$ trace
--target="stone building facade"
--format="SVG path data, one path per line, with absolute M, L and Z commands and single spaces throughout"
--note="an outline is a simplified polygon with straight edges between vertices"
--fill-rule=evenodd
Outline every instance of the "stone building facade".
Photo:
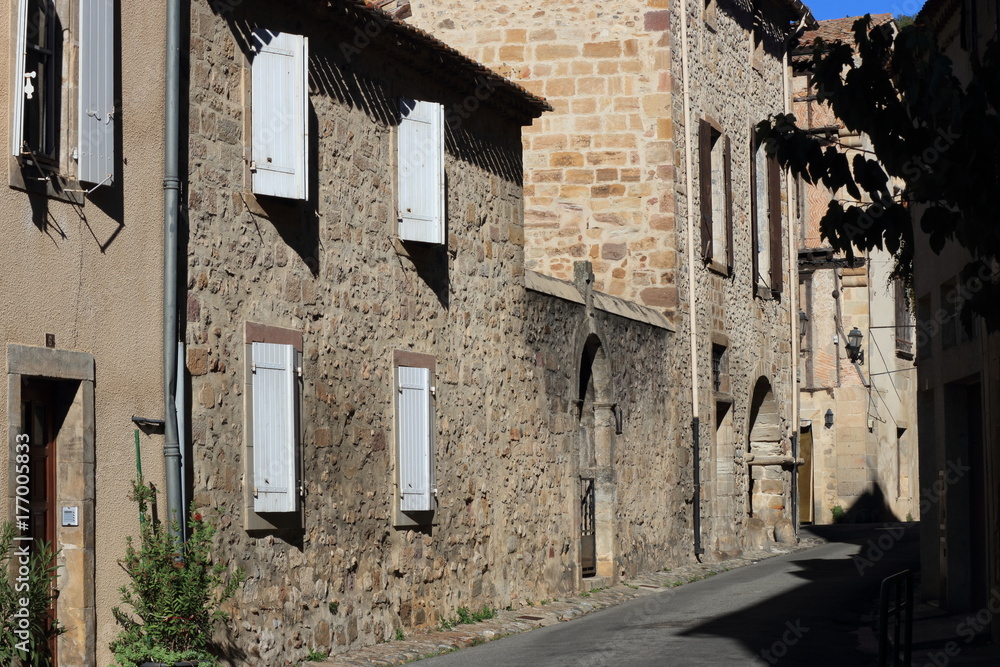
M 520 4 L 411 0 L 412 21 L 548 99 L 556 111 L 534 122 L 524 139 L 527 267 L 564 279 L 578 257 L 593 261 L 597 289 L 661 311 L 678 325 L 678 358 L 684 358 L 690 404 L 688 439 L 699 478 L 696 548 L 718 557 L 773 539 L 775 526 L 792 520 L 796 433 L 795 338 L 795 251 L 788 212 L 789 192 L 783 178 L 752 150 L 752 126 L 769 115 L 786 111 L 790 97 L 786 75 L 788 35 L 799 23 L 812 25 L 812 15 L 799 3 L 688 2 L 637 0 L 614 4 L 538 0 Z
M 685 386 L 664 371 L 684 364 L 674 327 L 660 311 L 595 291 L 593 265 L 579 261 L 566 281 L 525 270 L 521 127 L 546 110 L 546 104 L 408 25 L 352 0 L 284 5 L 249 0 L 232 6 L 192 2 L 186 326 L 185 330 L 191 489 L 196 506 L 220 517 L 218 556 L 247 570 L 248 579 L 232 605 L 233 621 L 224 642 L 235 665 L 270 665 L 302 659 L 311 647 L 335 652 L 388 639 L 400 628 L 434 626 L 465 608 L 518 606 L 690 559 L 693 481 L 684 426 Z M 302 199 L 254 194 L 262 163 L 252 116 L 266 103 L 254 96 L 255 62 L 272 44 L 293 52 L 282 35 L 308 37 L 308 178 Z M 444 116 L 443 243 L 403 241 L 401 130 L 404 99 L 440 104 Z M 287 350 L 296 406 L 290 432 L 298 434 L 292 511 L 263 512 L 258 501 L 275 486 L 258 471 L 265 428 L 260 374 L 277 363 L 258 356 L 261 344 Z M 427 509 L 405 510 L 409 424 L 402 397 L 411 388 L 403 367 L 427 379 L 431 475 Z
M 0 427 L 9 442 L 0 455 L 0 514 L 5 522 L 24 517 L 24 500 L 31 501 L 30 536 L 59 548 L 55 617 L 67 630 L 54 645 L 61 665 L 108 664 L 105 648 L 117 632 L 110 610 L 126 577 L 116 561 L 123 556 L 135 509 L 128 499 L 136 468 L 135 418 L 162 418 L 161 350 L 162 232 L 164 56 L 162 49 L 150 49 L 163 35 L 163 6 L 122 0 L 115 15 L 100 14 L 99 4 L 62 0 L 51 3 L 0 2 L 0 23 L 7 27 L 8 47 L 0 50 L 0 69 L 7 84 L 0 86 L 0 116 L 8 186 L 0 190 L 4 234 L 0 235 L 0 352 L 5 379 L 0 385 Z M 161 439 L 142 431 L 139 436 L 147 479 L 162 485 Z M 114 57 L 100 62 L 99 57 L 113 47 Z M 119 59 L 131 65 L 123 70 L 113 66 Z M 94 104 L 96 119 L 80 99 Z M 92 29 L 84 33 L 80 20 Z
M 890 278 L 894 260 L 889 253 L 875 249 L 851 263 L 842 255 L 834 253 L 820 236 L 820 222 L 832 197 L 849 198 L 848 193 L 830 193 L 826 188 L 797 181 L 795 187 L 801 195 L 797 213 L 801 221 L 798 241 L 800 310 L 803 324 L 800 332 L 801 426 L 804 466 L 799 470 L 800 521 L 824 525 L 840 519 L 859 522 L 919 520 L 915 350 L 914 324 L 905 285 Z M 868 138 L 850 134 L 827 106 L 817 103 L 809 81 L 814 41 L 853 43 L 855 17 L 821 22 L 817 30 L 805 32 L 795 59 L 794 112 L 801 126 L 817 133 L 825 133 L 832 144 L 840 144 L 851 158 L 860 151 L 872 151 Z M 863 334 L 863 357 L 856 364 L 848 357 L 848 334 L 855 328 Z M 874 26 L 895 30 L 891 14 L 873 15 Z

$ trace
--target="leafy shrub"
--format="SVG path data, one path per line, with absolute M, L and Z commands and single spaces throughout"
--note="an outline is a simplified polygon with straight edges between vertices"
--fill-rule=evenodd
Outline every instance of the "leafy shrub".
M 4 522 L 0 527 L 0 640 L 0 664 L 7 665 L 22 664 L 34 667 L 47 667 L 53 664 L 49 641 L 65 632 L 65 628 L 49 618 L 49 610 L 54 604 L 59 592 L 53 587 L 57 566 L 55 560 L 58 552 L 53 553 L 49 544 L 41 541 L 31 542 L 28 558 L 28 575 L 22 578 L 18 571 L 21 564 L 18 550 L 28 543 L 23 542 L 14 547 L 16 529 L 12 522 Z M 21 628 L 19 613 L 23 616 L 21 601 L 26 600 L 27 628 Z
M 220 609 L 221 604 L 230 598 L 246 578 L 241 567 L 227 577 L 225 564 L 212 562 L 212 543 L 216 528 L 192 508 L 190 537 L 182 544 L 166 525 L 153 519 L 150 508 L 156 497 L 155 489 L 140 479 L 134 484 L 130 499 L 138 504 L 140 519 L 140 539 L 137 547 L 128 536 L 125 558 L 119 562 L 130 578 L 130 584 L 120 587 L 121 601 L 133 609 L 132 615 L 116 606 L 112 611 L 117 622 L 122 628 L 117 638 L 109 645 L 120 667 L 135 667 L 145 661 L 169 663 L 185 660 L 198 660 L 200 667 L 215 667 L 220 663 L 211 655 L 211 637 L 214 623 L 228 620 L 228 615 Z M 171 526 L 176 532 L 177 524 L 173 521 Z
M 846 514 L 842 506 L 838 505 L 831 508 L 831 512 L 834 523 L 843 523 L 846 518 Z
M 320 662 L 325 661 L 328 656 L 327 652 L 315 648 L 310 650 L 306 658 L 306 661 L 311 662 Z

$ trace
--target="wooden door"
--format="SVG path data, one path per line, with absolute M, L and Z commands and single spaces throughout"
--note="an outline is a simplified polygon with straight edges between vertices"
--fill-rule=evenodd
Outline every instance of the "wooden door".
M 29 529 L 34 549 L 43 541 L 48 543 L 51 553 L 60 548 L 56 541 L 56 506 L 57 502 L 56 487 L 56 447 L 58 386 L 56 382 L 32 378 L 24 381 L 22 389 L 22 409 L 24 430 L 30 436 L 29 457 Z M 56 641 L 54 637 L 49 643 L 52 659 L 51 665 L 56 665 Z M 54 603 L 49 610 L 47 623 L 51 626 L 56 621 L 56 611 Z

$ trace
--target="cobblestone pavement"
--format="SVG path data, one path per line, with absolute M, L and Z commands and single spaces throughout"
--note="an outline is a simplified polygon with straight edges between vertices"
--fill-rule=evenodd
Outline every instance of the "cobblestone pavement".
M 769 552 L 746 552 L 742 557 L 714 563 L 690 563 L 664 571 L 642 575 L 617 585 L 578 596 L 560 598 L 544 604 L 525 605 L 517 609 L 500 611 L 495 618 L 478 623 L 460 626 L 454 629 L 415 633 L 402 640 L 383 643 L 334 656 L 324 662 L 302 663 L 319 667 L 351 667 L 365 665 L 397 665 L 474 646 L 505 637 L 577 618 L 596 611 L 617 605 L 640 596 L 653 594 L 712 576 L 717 573 L 751 565 L 764 559 L 811 548 L 825 543 L 824 539 L 805 534 L 796 546 L 774 544 Z

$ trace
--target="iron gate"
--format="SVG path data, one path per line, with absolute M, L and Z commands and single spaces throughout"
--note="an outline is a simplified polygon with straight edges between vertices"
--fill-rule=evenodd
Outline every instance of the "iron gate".
M 906 570 L 885 579 L 882 583 L 879 604 L 878 632 L 879 644 L 879 667 L 911 667 L 913 605 L 913 576 L 910 570 Z
M 595 480 L 591 478 L 582 478 L 581 483 L 581 559 L 582 577 L 596 576 L 596 535 L 595 531 L 596 525 L 595 502 Z

